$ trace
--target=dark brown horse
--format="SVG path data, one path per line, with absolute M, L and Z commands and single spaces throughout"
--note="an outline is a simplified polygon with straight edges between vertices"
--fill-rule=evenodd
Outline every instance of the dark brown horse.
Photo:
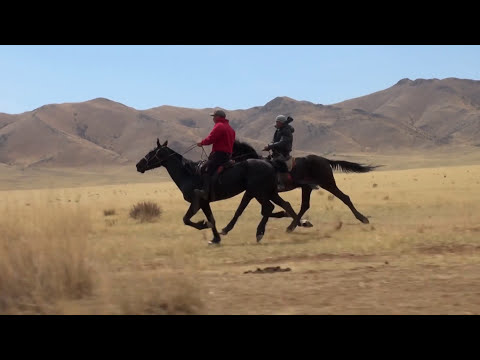
M 365 173 L 371 171 L 380 166 L 364 165 L 346 161 L 331 160 L 315 155 L 307 155 L 307 156 L 294 158 L 295 164 L 290 173 L 290 181 L 284 191 L 290 191 L 297 188 L 302 188 L 302 201 L 301 208 L 299 212 L 287 229 L 287 233 L 293 231 L 297 226 L 301 225 L 300 220 L 305 213 L 310 207 L 310 198 L 313 188 L 317 185 L 333 194 L 349 207 L 352 212 L 357 219 L 366 225 L 370 221 L 355 208 L 349 196 L 343 193 L 337 186 L 333 174 L 333 170 L 346 172 Z M 261 158 L 252 146 L 244 142 L 235 141 L 234 150 L 232 157 L 237 161 L 241 161 L 252 158 L 257 159 Z M 253 198 L 247 193 L 245 193 L 238 208 L 229 224 L 222 230 L 222 234 L 225 235 L 232 230 L 236 222 L 250 202 Z M 272 213 L 270 217 L 289 217 L 288 213 L 283 212 Z M 284 163 L 274 163 L 272 164 L 278 169 L 285 167 Z

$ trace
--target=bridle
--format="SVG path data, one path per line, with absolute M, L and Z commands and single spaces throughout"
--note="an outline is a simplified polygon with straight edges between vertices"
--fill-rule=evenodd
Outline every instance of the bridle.
M 158 157 L 158 152 L 165 146 L 162 146 L 157 148 L 155 153 L 154 156 L 151 157 L 150 160 L 157 159 L 158 161 L 158 166 L 162 166 L 165 161 L 171 156 L 176 155 L 175 151 L 167 156 L 162 160 Z M 182 155 L 181 153 L 182 157 L 184 155 L 195 148 L 198 145 L 194 144 L 193 143 Z M 147 158 L 147 156 L 143 156 L 146 161 L 146 165 L 148 166 L 150 161 Z
M 158 157 L 158 153 L 161 148 L 157 148 L 157 149 L 153 157 L 152 156 L 149 161 L 148 157 L 147 159 L 147 155 L 143 157 L 146 161 L 146 165 L 148 166 L 150 161 L 151 160 L 156 159 L 158 160 L 158 165 L 161 166 L 162 164 L 166 159 L 166 158 L 162 160 Z

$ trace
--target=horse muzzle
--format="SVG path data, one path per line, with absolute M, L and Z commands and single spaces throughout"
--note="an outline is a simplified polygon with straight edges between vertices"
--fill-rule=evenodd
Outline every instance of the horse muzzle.
M 145 168 L 142 167 L 138 165 L 136 167 L 137 171 L 143 174 L 144 172 L 145 174 Z

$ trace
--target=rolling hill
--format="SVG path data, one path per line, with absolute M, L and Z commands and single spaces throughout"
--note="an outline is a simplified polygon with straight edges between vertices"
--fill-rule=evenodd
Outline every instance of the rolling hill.
M 307 152 L 320 154 L 349 153 L 379 153 L 432 152 L 480 146 L 480 81 L 453 78 L 441 79 L 403 79 L 391 87 L 384 90 L 331 105 L 325 105 L 295 100 L 288 97 L 276 97 L 265 105 L 243 110 L 225 110 L 239 139 L 248 141 L 258 149 L 272 140 L 274 120 L 278 114 L 291 115 L 294 119 L 294 152 Z M 162 141 L 169 140 L 169 145 L 178 152 L 184 152 L 188 147 L 207 135 L 212 127 L 211 108 L 197 109 L 163 106 L 141 111 L 104 98 L 99 98 L 79 103 L 50 104 L 25 113 L 13 115 L 0 113 L 0 165 L 28 167 L 96 167 L 119 166 L 136 162 L 153 148 L 157 137 Z M 194 150 L 186 156 L 194 160 L 200 156 L 200 151 Z

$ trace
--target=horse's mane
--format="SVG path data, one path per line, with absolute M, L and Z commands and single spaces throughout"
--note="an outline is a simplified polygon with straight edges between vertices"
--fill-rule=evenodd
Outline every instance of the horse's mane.
M 192 174 L 195 174 L 198 166 L 201 161 L 194 161 L 187 158 L 182 155 L 174 150 L 170 148 L 168 148 L 168 149 L 173 157 L 174 156 L 184 164 L 184 168 L 189 172 Z
M 240 140 L 235 140 L 233 150 L 232 158 L 237 162 L 243 161 L 249 159 L 265 159 L 257 153 L 255 149 L 250 145 L 248 143 L 239 141 Z M 280 172 L 288 172 L 287 166 L 285 162 L 280 160 L 270 160 L 266 159 L 271 162 L 275 169 Z
M 234 143 L 233 150 L 232 159 L 238 162 L 248 159 L 257 159 L 261 158 L 253 147 L 249 144 L 248 143 L 237 140 L 236 139 Z
M 183 157 L 183 160 L 182 160 L 188 170 L 189 171 L 193 174 L 195 173 L 198 166 L 201 161 L 194 161 Z M 180 153 L 179 156 L 181 156 Z

